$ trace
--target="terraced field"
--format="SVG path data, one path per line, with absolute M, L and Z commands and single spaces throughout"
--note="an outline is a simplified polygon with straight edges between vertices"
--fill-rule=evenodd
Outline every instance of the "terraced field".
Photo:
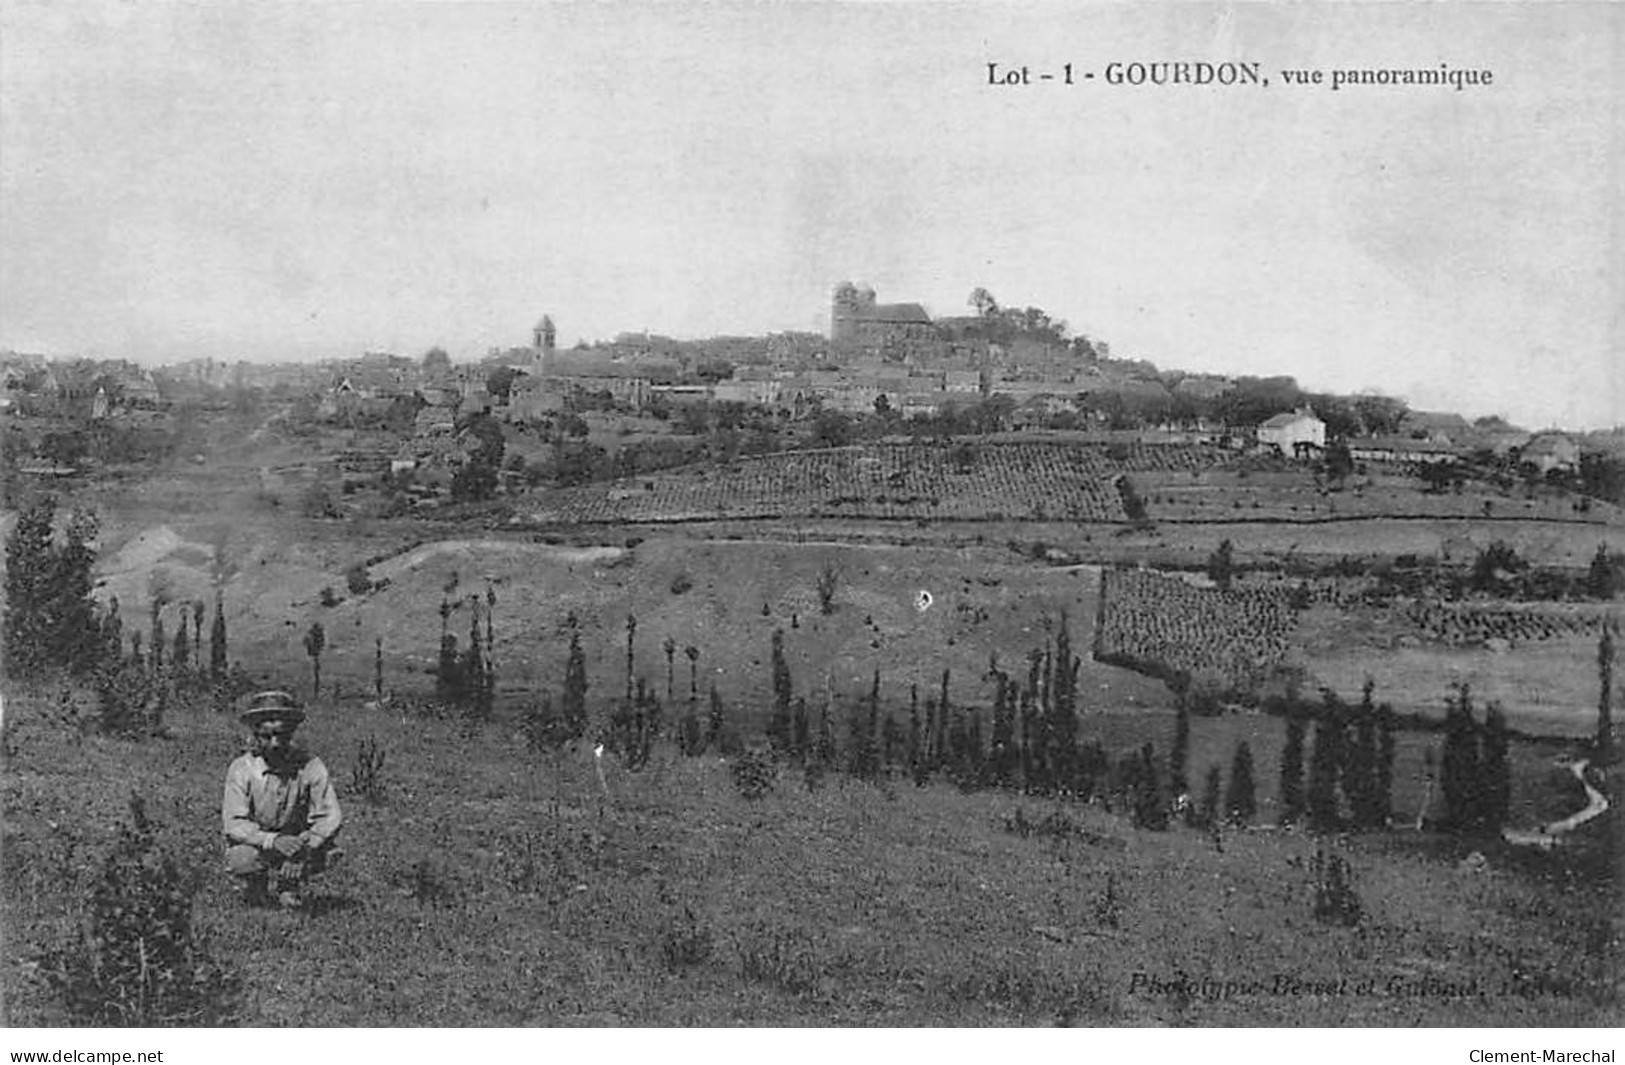
M 539 523 L 671 522 L 714 519 L 828 517 L 894 520 L 1061 520 L 1110 524 L 1128 520 L 1116 481 L 1121 474 L 1203 468 L 1220 460 L 1222 452 L 1194 446 L 1101 447 L 1035 443 L 987 444 L 972 445 L 887 444 L 778 454 L 539 495 L 527 516 Z

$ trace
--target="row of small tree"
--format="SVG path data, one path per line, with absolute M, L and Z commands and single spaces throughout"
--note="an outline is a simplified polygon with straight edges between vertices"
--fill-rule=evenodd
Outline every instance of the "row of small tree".
M 772 695 L 765 735 L 777 759 L 813 771 L 839 770 L 864 780 L 904 774 L 923 785 L 939 775 L 966 789 L 993 787 L 1098 800 L 1131 813 L 1142 827 L 1164 828 L 1180 810 L 1191 827 L 1249 823 L 1258 815 L 1256 767 L 1250 745 L 1239 742 L 1231 755 L 1228 782 L 1218 766 L 1209 768 L 1198 802 L 1188 779 L 1190 711 L 1180 709 L 1167 762 L 1158 759 L 1152 743 L 1112 759 L 1098 742 L 1079 743 L 1078 659 L 1072 652 L 1068 621 L 1063 614 L 1052 640 L 1028 653 L 1024 675 L 1013 676 L 992 659 L 984 677 L 993 687 L 992 708 L 954 706 L 947 669 L 935 694 L 910 693 L 906 725 L 881 704 L 878 670 L 863 697 L 848 702 L 843 743 L 837 743 L 832 693 L 815 712 L 795 689 L 781 628 L 771 636 L 769 671 Z M 1370 680 L 1356 705 L 1327 689 L 1318 704 L 1282 700 L 1269 708 L 1286 720 L 1279 779 L 1279 820 L 1321 832 L 1381 830 L 1393 821 L 1393 782 L 1399 720 L 1390 703 L 1377 704 Z M 1511 800 L 1510 735 L 1501 708 L 1489 706 L 1482 724 L 1474 719 L 1470 691 L 1463 685 L 1450 698 L 1438 775 L 1447 826 L 1462 831 L 1495 830 L 1505 821 Z M 626 692 L 610 710 L 598 738 L 636 769 L 668 727 L 661 702 L 635 672 L 635 617 L 627 617 Z M 547 696 L 527 713 L 527 728 L 537 746 L 588 735 L 587 678 L 579 623 L 573 616 L 559 712 Z M 672 722 L 672 735 L 683 753 L 736 752 L 742 747 L 714 685 L 706 717 L 699 717 L 696 648 L 689 647 L 690 695 L 687 711 Z M 1605 633 L 1599 656 L 1603 692 L 1598 744 L 1606 750 L 1612 635 Z M 471 623 L 471 649 L 489 651 L 489 608 L 482 640 L 477 610 Z M 665 640 L 668 698 L 674 694 L 675 639 Z
M 1286 732 L 1280 763 L 1280 821 L 1285 824 L 1305 821 L 1314 831 L 1371 830 L 1385 828 L 1391 818 L 1393 773 L 1398 719 L 1389 703 L 1374 704 L 1372 682 L 1366 681 L 1359 706 L 1350 707 L 1331 689 L 1324 690 L 1319 708 L 1292 703 L 1278 708 L 1286 717 Z M 1314 726 L 1313 745 L 1309 755 L 1307 786 L 1304 777 L 1304 748 L 1310 723 Z

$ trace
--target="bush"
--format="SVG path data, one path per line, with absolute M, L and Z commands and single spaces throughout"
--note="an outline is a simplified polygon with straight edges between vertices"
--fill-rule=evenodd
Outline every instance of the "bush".
M 1313 884 L 1313 912 L 1317 921 L 1351 928 L 1358 924 L 1363 915 L 1363 905 L 1352 884 L 1352 873 L 1347 863 L 1341 856 L 1331 853 L 1322 845 L 1317 848 L 1312 868 Z
M 155 832 L 138 797 L 131 796 L 132 824 L 123 826 L 120 839 L 103 864 L 100 878 L 90 897 L 87 920 L 69 944 L 40 956 L 40 973 L 61 997 L 75 1020 L 84 1025 L 146 1027 L 217 1026 L 233 1018 L 242 986 L 239 976 L 210 959 L 190 925 L 191 905 L 197 886 L 156 843 Z
M 301 511 L 305 517 L 316 519 L 331 519 L 342 517 L 342 512 L 332 498 L 330 490 L 326 483 L 318 480 L 311 483 L 301 496 Z
M 840 577 L 840 569 L 832 562 L 826 562 L 821 568 L 816 581 L 816 587 L 821 613 L 827 615 L 833 613 L 834 596 Z
M 662 960 L 669 971 L 676 972 L 702 963 L 709 959 L 713 951 L 714 939 L 710 929 L 697 918 L 690 907 L 685 905 L 682 918 L 674 921 L 663 933 L 661 944 Z
M 96 675 L 97 706 L 93 725 L 104 734 L 129 739 L 137 739 L 161 734 L 167 693 L 162 682 L 136 662 L 119 662 L 104 666 Z
M 767 752 L 759 750 L 748 750 L 736 758 L 730 766 L 730 775 L 735 788 L 744 799 L 758 800 L 774 789 L 776 773 L 774 764 Z
M 794 994 L 804 994 L 816 990 L 820 982 L 821 966 L 816 945 L 809 934 L 799 929 L 782 929 L 760 926 L 749 931 L 738 947 L 742 975 L 747 980 L 766 984 Z
M 1123 898 L 1118 890 L 1116 874 L 1108 871 L 1105 887 L 1094 903 L 1093 912 L 1096 923 L 1104 927 L 1116 929 L 1120 927 L 1123 908 Z
M 380 803 L 384 801 L 386 789 L 383 777 L 383 769 L 387 751 L 371 736 L 359 742 L 356 758 L 351 767 L 350 790 L 372 803 Z
M 353 595 L 362 595 L 373 589 L 373 585 L 365 565 L 358 563 L 347 569 L 345 575 L 348 591 Z
M 406 873 L 393 878 L 397 888 L 420 905 L 439 908 L 452 905 L 459 901 L 461 894 L 460 888 L 443 867 L 432 860 L 425 859 L 417 861 Z
M 671 583 L 670 588 L 671 593 L 675 595 L 682 595 L 692 589 L 693 585 L 693 579 L 686 573 L 681 573 L 674 578 Z

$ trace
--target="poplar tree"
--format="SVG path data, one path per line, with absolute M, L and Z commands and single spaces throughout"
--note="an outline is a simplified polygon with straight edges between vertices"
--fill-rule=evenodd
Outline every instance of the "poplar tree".
M 97 533 L 97 521 L 89 511 L 75 511 L 66 523 L 63 545 L 57 546 L 54 530 L 57 508 L 55 499 L 47 495 L 22 510 L 6 539 L 4 654 L 7 673 L 15 678 L 30 675 L 52 666 L 62 666 L 77 672 L 95 667 L 107 653 L 106 633 L 92 595 L 95 552 L 91 545 Z
M 1081 664 L 1072 654 L 1067 613 L 1062 611 L 1056 640 L 1051 699 L 1053 723 L 1051 731 L 1054 752 L 1052 757 L 1057 787 L 1068 790 L 1076 788 L 1076 740 L 1077 730 L 1076 703 L 1077 681 Z
M 572 628 L 561 701 L 561 712 L 564 720 L 566 733 L 570 738 L 579 739 L 585 735 L 587 726 L 587 696 L 588 686 L 584 654 L 581 646 L 579 629 Z M 715 693 L 713 688 L 713 702 L 715 708 Z
M 320 690 L 320 663 L 321 655 L 325 647 L 325 634 L 321 622 L 313 622 L 304 637 L 304 645 L 307 655 L 312 659 L 313 679 L 313 700 L 319 698 Z
M 26 676 L 45 667 L 52 637 L 56 602 L 55 581 L 56 565 L 53 527 L 57 504 L 53 497 L 45 496 L 22 510 L 6 540 L 6 555 L 4 635 L 6 670 L 12 676 Z
M 626 698 L 629 702 L 633 700 L 634 692 L 634 640 L 637 624 L 635 616 L 629 612 L 626 621 Z
M 707 727 L 708 744 L 719 750 L 722 744 L 725 727 L 725 713 L 722 701 L 713 682 L 709 691 L 709 705 Z
M 1458 831 L 1474 828 L 1482 819 L 1482 774 L 1476 723 L 1473 718 L 1469 686 L 1463 683 L 1456 685 L 1454 697 L 1448 697 L 1444 739 L 1440 770 L 1442 791 L 1446 809 L 1446 821 Z
M 150 613 L 151 621 L 151 642 L 149 648 L 151 659 L 149 666 L 150 670 L 155 674 L 161 671 L 163 664 L 163 651 L 167 638 L 166 631 L 161 617 L 159 600 L 153 599 Z
M 1378 708 L 1378 748 L 1375 778 L 1376 794 L 1374 804 L 1378 827 L 1386 826 L 1392 816 L 1392 785 L 1397 743 L 1397 724 L 1396 715 L 1391 704 L 1385 702 Z
M 1194 815 L 1195 827 L 1208 828 L 1218 823 L 1221 817 L 1220 807 L 1222 788 L 1222 773 L 1219 765 L 1211 765 L 1206 776 L 1203 795 L 1198 813 Z
M 192 601 L 191 606 L 193 622 L 193 635 L 192 658 L 198 672 L 202 673 L 203 665 L 201 642 L 201 632 L 203 619 L 206 612 L 206 605 L 201 599 Z
M 1612 695 L 1612 677 L 1615 647 L 1612 632 L 1612 618 L 1604 622 L 1598 646 L 1598 657 L 1599 695 L 1595 744 L 1598 764 L 1607 765 L 1612 761 L 1612 732 L 1611 717 Z
M 191 644 L 184 615 L 176 629 L 171 652 L 171 672 L 178 677 L 186 672 L 189 665 Z
M 1343 705 L 1335 694 L 1328 689 L 1323 694 L 1322 714 L 1317 720 L 1310 762 L 1307 800 L 1310 826 L 1316 832 L 1332 832 L 1340 828 L 1342 820 L 1338 792 L 1339 769 L 1343 762 Z
M 225 679 L 228 666 L 227 628 L 223 612 L 223 595 L 217 590 L 215 601 L 214 617 L 211 626 L 210 671 L 211 677 L 217 684 Z
M 1243 740 L 1237 746 L 1234 753 L 1225 805 L 1227 820 L 1232 824 L 1243 825 L 1251 822 L 1256 814 L 1256 801 L 1252 758 L 1249 745 Z
M 1287 710 L 1286 731 L 1281 755 L 1279 795 L 1281 807 L 1280 823 L 1284 825 L 1296 822 L 1305 812 L 1304 776 L 1304 751 L 1306 724 L 1301 710 L 1295 705 Z
M 1505 823 L 1510 809 L 1511 789 L 1512 782 L 1509 754 L 1509 738 L 1504 710 L 1496 703 L 1491 703 L 1487 709 L 1483 733 L 1480 773 L 1481 822 L 1486 829 L 1498 832 Z
M 1379 808 L 1378 757 L 1376 735 L 1376 709 L 1372 700 L 1373 682 L 1368 678 L 1362 690 L 1362 699 L 1355 722 L 1352 742 L 1348 745 L 1344 769 L 1343 786 L 1356 826 L 1362 829 L 1378 827 L 1382 821 Z
M 793 717 L 793 729 L 792 754 L 798 762 L 805 762 L 811 750 L 812 741 L 810 715 L 804 698 L 798 697 L 795 701 Z
M 1189 712 L 1185 703 L 1182 699 L 1176 713 L 1175 732 L 1169 760 L 1170 780 L 1170 787 L 1176 795 L 1185 794 L 1189 791 L 1187 771 L 1190 736 L 1190 721 Z
M 916 783 L 920 783 L 921 751 L 921 726 L 919 713 L 918 684 L 911 684 L 910 695 L 910 705 L 909 728 L 907 744 L 907 762 L 909 770 Z
M 782 629 L 775 629 L 771 639 L 771 668 L 774 699 L 768 731 L 769 741 L 781 757 L 791 749 L 792 727 L 791 713 L 793 694 L 793 685 L 783 646 L 784 634 Z
M 849 764 L 852 775 L 865 779 L 872 779 L 876 774 L 878 757 L 877 752 L 878 728 L 879 672 L 877 668 L 873 674 L 870 692 L 862 706 L 855 706 L 849 718 L 849 737 L 850 741 Z
M 64 544 L 56 554 L 53 581 L 55 599 L 53 649 L 59 663 L 72 671 L 80 672 L 96 667 L 103 658 L 97 607 L 93 597 L 94 585 L 93 570 L 97 554 L 91 544 L 100 530 L 95 516 L 87 510 L 76 510 L 69 517 L 64 532 Z
M 677 647 L 675 639 L 669 635 L 663 640 L 662 647 L 667 661 L 667 702 L 673 701 L 674 673 L 674 658 Z
M 826 702 L 821 711 L 817 743 L 817 758 L 820 764 L 830 767 L 836 765 L 837 751 L 833 728 L 830 718 L 828 701 Z
M 1017 761 L 1015 730 L 1015 709 L 1012 698 L 1013 688 L 1009 676 L 995 667 L 990 670 L 995 683 L 995 700 L 993 712 L 990 759 L 991 773 L 994 782 L 1002 787 L 1012 785 Z
M 119 602 L 116 596 L 111 596 L 109 603 L 109 611 L 101 623 L 102 653 L 104 659 L 116 663 L 121 660 L 123 651 L 122 622 L 119 611 Z
M 1141 749 L 1138 764 L 1138 783 L 1134 805 L 1136 826 L 1159 831 L 1168 829 L 1168 810 L 1158 773 L 1153 743 L 1146 742 Z

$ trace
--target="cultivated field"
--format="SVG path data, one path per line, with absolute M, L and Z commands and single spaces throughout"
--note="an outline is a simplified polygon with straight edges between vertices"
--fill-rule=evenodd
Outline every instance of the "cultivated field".
M 1421 481 L 1393 466 L 1370 476 L 1354 477 L 1334 491 L 1301 468 L 1255 471 L 1212 466 L 1180 472 L 1148 472 L 1135 479 L 1146 499 L 1150 517 L 1159 522 L 1223 522 L 1241 520 L 1269 520 L 1302 523 L 1365 518 L 1542 520 L 1601 525 L 1620 522 L 1619 507 L 1544 489 L 1533 492 L 1504 490 L 1483 482 L 1470 482 L 1459 492 L 1424 492 Z
M 525 514 L 533 522 L 666 522 L 711 519 L 822 517 L 904 520 L 1062 520 L 1078 522 L 1115 522 L 1127 520 L 1115 478 L 1126 472 L 1199 466 L 1216 460 L 1216 454 L 1196 447 L 1125 447 L 1117 458 L 1100 448 L 1028 443 L 996 444 L 963 442 L 957 445 L 892 444 L 787 453 L 740 460 L 720 467 L 703 467 L 543 495 Z
M 1264 590 L 1228 590 L 1196 586 L 1182 578 L 1143 570 L 1108 570 L 1103 573 L 1102 606 L 1094 647 L 1097 658 L 1131 666 L 1164 678 L 1207 679 L 1231 688 L 1255 688 L 1287 659 L 1295 616 L 1280 593 Z

